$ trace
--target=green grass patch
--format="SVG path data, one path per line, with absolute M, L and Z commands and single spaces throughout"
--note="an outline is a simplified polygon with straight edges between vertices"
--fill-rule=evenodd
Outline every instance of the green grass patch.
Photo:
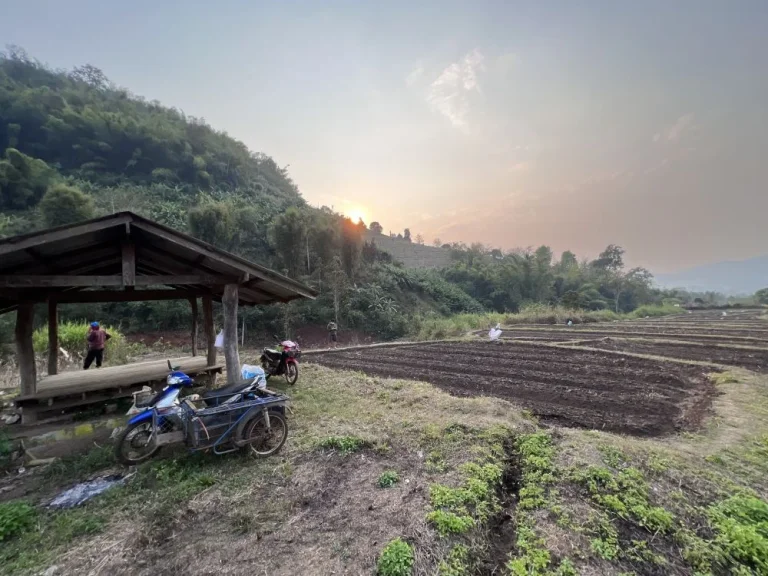
M 448 316 L 432 316 L 416 319 L 413 323 L 414 329 L 412 335 L 421 340 L 434 340 L 461 336 L 476 330 L 487 330 L 499 323 L 506 327 L 522 324 L 533 324 L 550 325 L 565 324 L 570 318 L 575 324 L 605 322 L 610 322 L 623 319 L 631 319 L 680 314 L 681 309 L 673 306 L 643 306 L 630 313 L 618 314 L 610 310 L 597 310 L 591 311 L 544 304 L 531 304 L 523 308 L 520 312 L 515 314 L 501 313 L 465 313 Z
M 585 469 L 574 471 L 573 478 L 576 482 L 586 487 L 593 501 L 600 505 L 608 511 L 625 520 L 632 520 L 640 526 L 652 533 L 660 532 L 667 533 L 672 529 L 674 518 L 672 514 L 663 508 L 651 505 L 649 501 L 649 488 L 642 473 L 637 468 L 629 467 L 623 469 L 614 474 L 610 469 L 593 466 L 589 466 Z
M 78 537 L 96 534 L 104 529 L 110 517 L 101 506 L 86 506 L 82 508 L 60 511 L 39 511 L 18 501 L 0 504 L 4 508 L 11 506 L 16 507 L 16 519 L 12 524 L 15 528 L 14 535 L 0 546 L 0 563 L 3 567 L 4 573 L 29 573 L 53 561 L 57 551 L 69 544 Z M 17 515 L 21 513 L 21 521 Z
M 113 446 L 94 446 L 84 453 L 64 457 L 55 461 L 45 468 L 43 475 L 46 480 L 58 483 L 81 480 L 92 474 L 116 466 Z
M 436 483 L 430 486 L 430 503 L 432 510 L 427 514 L 427 519 L 435 528 L 441 536 L 465 533 L 476 525 L 484 523 L 493 514 L 499 511 L 500 507 L 497 491 L 501 483 L 503 471 L 502 462 L 498 461 L 472 462 L 462 465 L 460 469 L 463 479 L 461 485 L 455 488 Z
M 7 540 L 17 535 L 30 528 L 34 525 L 37 514 L 35 509 L 26 502 L 18 501 L 0 503 L 0 541 Z
M 371 447 L 371 443 L 368 441 L 356 436 L 331 436 L 320 440 L 317 444 L 319 448 L 326 450 L 331 450 L 343 455 L 348 455 L 361 450 Z
M 721 372 L 708 374 L 711 380 L 715 385 L 723 385 L 727 384 L 738 383 L 739 379 L 737 375 L 730 371 L 725 371 Z
M 107 365 L 121 365 L 127 363 L 131 357 L 140 354 L 144 349 L 143 345 L 129 343 L 117 328 L 106 326 L 102 328 L 107 331 L 111 337 L 106 343 L 104 359 Z M 58 327 L 58 336 L 59 346 L 74 356 L 84 355 L 87 350 L 86 337 L 90 329 L 89 322 L 61 322 Z M 46 353 L 48 349 L 48 330 L 47 325 L 36 330 L 33 334 L 33 346 L 36 354 L 41 355 Z
M 536 533 L 536 524 L 531 512 L 552 504 L 548 501 L 551 486 L 555 483 L 557 471 L 554 462 L 556 450 L 549 434 L 540 432 L 518 436 L 515 445 L 520 465 L 520 481 L 519 500 L 515 516 L 517 528 L 516 550 L 507 563 L 507 569 L 513 576 L 540 576 L 551 575 L 552 557 L 543 539 Z M 570 564 L 566 564 L 563 569 L 567 574 Z
M 768 574 L 768 503 L 754 496 L 742 495 L 735 495 L 710 507 L 708 511 L 708 516 L 717 533 L 714 543 L 719 550 L 723 559 L 742 568 L 747 568 L 761 574 Z
M 388 543 L 382 551 L 377 564 L 377 576 L 411 576 L 414 562 L 414 552 L 412 546 L 400 538 L 396 538 Z
M 438 564 L 438 572 L 439 576 L 465 576 L 469 573 L 470 565 L 469 567 L 470 551 L 466 545 L 460 544 L 453 546 L 446 557 Z
M 380 488 L 388 488 L 393 486 L 400 481 L 399 474 L 395 471 L 389 470 L 382 473 L 378 478 L 377 483 Z

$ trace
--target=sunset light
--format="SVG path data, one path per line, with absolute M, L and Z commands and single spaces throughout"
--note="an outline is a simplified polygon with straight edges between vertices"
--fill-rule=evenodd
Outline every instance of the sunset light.
M 357 223 L 361 221 L 365 223 L 367 226 L 370 222 L 367 211 L 359 207 L 350 209 L 346 210 L 345 209 L 344 213 L 352 222 Z

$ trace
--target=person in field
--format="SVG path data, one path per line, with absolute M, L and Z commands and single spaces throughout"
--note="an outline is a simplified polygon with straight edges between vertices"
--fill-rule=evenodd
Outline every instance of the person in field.
M 329 341 L 330 346 L 334 348 L 337 347 L 338 337 L 338 329 L 337 325 L 334 321 L 330 321 L 327 326 Z
M 92 322 L 86 337 L 88 347 L 88 351 L 84 361 L 83 369 L 88 370 L 95 359 L 96 362 L 96 368 L 102 367 L 104 349 L 106 343 L 111 337 L 106 331 L 101 328 L 99 322 Z

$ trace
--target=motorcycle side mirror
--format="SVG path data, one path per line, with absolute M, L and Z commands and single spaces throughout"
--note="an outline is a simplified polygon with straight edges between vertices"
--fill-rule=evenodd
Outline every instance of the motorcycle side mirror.
M 279 341 L 279 337 L 275 334 L 273 334 L 273 338 L 275 341 Z
M 173 367 L 172 366 L 170 360 L 167 360 L 167 364 L 170 371 L 173 371 Z

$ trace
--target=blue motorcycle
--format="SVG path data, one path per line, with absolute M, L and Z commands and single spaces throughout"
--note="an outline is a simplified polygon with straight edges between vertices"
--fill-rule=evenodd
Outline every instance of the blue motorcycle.
M 218 455 L 246 448 L 256 457 L 265 457 L 277 453 L 286 441 L 288 430 L 284 409 L 289 397 L 263 389 L 264 375 L 258 376 L 206 392 L 201 397 L 204 408 L 198 408 L 188 399 L 179 400 L 181 389 L 195 385 L 192 378 L 168 362 L 169 372 L 166 388 L 150 399 L 135 406 L 142 410 L 130 418 L 126 427 L 117 439 L 115 451 L 117 460 L 126 465 L 135 465 L 154 457 L 163 446 L 183 443 L 191 450 L 211 450 Z

